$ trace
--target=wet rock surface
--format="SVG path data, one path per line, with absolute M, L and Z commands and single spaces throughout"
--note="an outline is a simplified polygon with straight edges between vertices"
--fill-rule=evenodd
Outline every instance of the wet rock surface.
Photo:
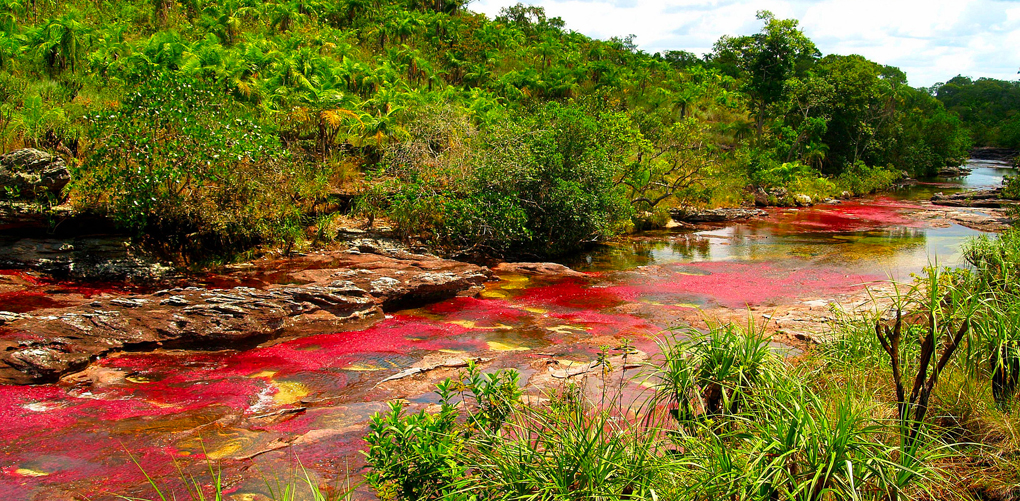
M 64 161 L 60 158 L 39 150 L 29 148 L 19 150 L 0 156 L 0 199 L 29 199 L 48 198 L 56 200 L 60 199 L 62 190 L 70 180 L 69 172 Z
M 176 270 L 138 247 L 128 234 L 118 231 L 110 220 L 92 215 L 75 213 L 69 205 L 49 206 L 41 203 L 0 201 L 0 269 L 34 270 L 57 277 L 82 281 L 120 281 L 143 283 L 165 278 L 173 274 Z
M 62 238 L 56 237 L 7 235 L 0 237 L 0 267 L 37 270 L 48 274 L 77 280 L 147 282 L 163 278 L 173 273 L 172 267 L 162 263 L 136 248 L 127 236 L 112 234 L 97 234 Z
M 1018 151 L 1016 150 L 1005 148 L 983 147 L 975 148 L 970 152 L 970 157 L 973 159 L 984 160 L 992 160 L 1002 162 L 1010 162 L 1018 155 Z
M 684 208 L 671 210 L 670 214 L 675 221 L 692 223 L 713 222 L 740 221 L 767 216 L 769 212 L 759 209 L 737 208 L 727 208 L 705 209 Z
M 936 205 L 956 207 L 968 207 L 997 208 L 1020 205 L 1020 201 L 1010 200 L 1001 198 L 1002 192 L 1002 188 L 992 188 L 994 189 L 973 190 L 949 194 L 937 193 L 933 195 L 931 202 Z
M 222 348 L 243 349 L 282 336 L 298 336 L 363 326 L 380 317 L 382 310 L 474 293 L 492 274 L 485 268 L 426 255 L 404 254 L 399 257 L 370 253 L 334 252 L 302 257 L 285 262 L 289 269 L 274 275 L 271 261 L 252 266 L 259 271 L 248 271 L 249 275 L 262 276 L 268 280 L 295 284 L 274 284 L 264 281 L 262 288 L 243 285 L 220 288 L 185 287 L 162 290 L 151 294 L 78 299 L 78 304 L 61 308 L 46 308 L 25 313 L 0 312 L 0 383 L 22 384 L 52 381 L 67 373 L 84 369 L 93 359 L 114 351 L 136 351 L 164 347 L 203 349 Z
M 972 169 L 962 166 L 946 166 L 941 168 L 940 168 L 937 174 L 938 177 L 949 178 L 953 178 L 964 177 L 968 175 L 972 172 Z
M 579 278 L 584 279 L 589 277 L 585 273 L 579 272 L 561 264 L 555 263 L 542 263 L 520 262 L 513 263 L 505 262 L 497 265 L 492 268 L 495 273 L 516 273 L 516 274 L 537 276 L 547 278 Z

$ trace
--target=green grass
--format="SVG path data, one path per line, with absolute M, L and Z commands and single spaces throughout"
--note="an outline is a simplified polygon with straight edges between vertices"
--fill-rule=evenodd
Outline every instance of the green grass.
M 1016 335 L 1016 297 L 1003 295 L 1002 269 L 979 265 L 973 270 L 945 270 L 934 266 L 892 296 L 893 310 L 838 318 L 829 340 L 793 360 L 774 352 L 762 325 L 713 324 L 705 331 L 666 332 L 655 355 L 640 375 L 594 374 L 554 389 L 541 398 L 519 399 L 519 393 L 504 390 L 497 406 L 483 406 L 477 398 L 450 399 L 450 388 L 480 387 L 455 380 L 440 384 L 444 425 L 435 433 L 416 433 L 415 444 L 393 440 L 383 443 L 371 440 L 369 484 L 385 499 L 427 499 L 417 491 L 395 489 L 401 482 L 419 485 L 427 481 L 445 499 L 657 499 L 806 500 L 1011 499 L 1020 491 L 1020 423 L 1010 410 L 1014 393 L 1003 391 L 994 374 L 1001 369 L 1002 338 Z M 417 464 L 441 450 L 440 475 L 426 478 L 400 473 L 407 464 Z M 975 243 L 986 256 L 1009 251 L 1012 235 Z M 397 430 L 424 419 L 425 414 L 403 416 L 396 410 L 378 418 Z M 500 408 L 500 418 L 480 427 L 474 420 L 491 412 Z M 403 465 L 371 461 L 382 453 L 403 459 Z M 514 379 L 501 371 L 488 377 L 505 383 Z M 629 385 L 647 390 L 635 401 Z M 479 378 L 474 367 L 463 381 Z

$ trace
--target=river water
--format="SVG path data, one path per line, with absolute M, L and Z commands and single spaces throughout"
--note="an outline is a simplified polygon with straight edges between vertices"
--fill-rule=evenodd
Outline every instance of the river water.
M 289 477 L 299 465 L 324 482 L 360 465 L 358 453 L 369 415 L 386 408 L 385 400 L 402 397 L 417 406 L 434 402 L 430 379 L 393 386 L 379 381 L 426 358 L 481 356 L 494 359 L 489 368 L 516 367 L 528 383 L 543 359 L 582 363 L 592 359 L 599 346 L 617 346 L 625 339 L 646 350 L 662 328 L 684 324 L 699 312 L 754 307 L 773 308 L 828 299 L 890 278 L 905 279 L 935 260 L 941 265 L 959 265 L 961 243 L 981 233 L 949 222 L 920 221 L 910 216 L 931 193 L 997 185 L 1010 170 L 999 164 L 973 161 L 974 173 L 963 179 L 923 183 L 905 190 L 865 199 L 798 209 L 770 209 L 769 217 L 745 223 L 709 225 L 700 229 L 650 232 L 598 247 L 565 263 L 587 274 L 587 278 L 545 279 L 505 273 L 477 297 L 453 299 L 417 309 L 397 312 L 367 329 L 307 337 L 245 351 L 127 353 L 98 360 L 86 376 L 57 384 L 34 386 L 0 386 L 0 499 L 114 499 L 121 494 L 153 497 L 141 470 L 183 495 L 178 466 L 206 481 L 201 458 L 215 459 L 236 499 L 258 499 L 276 479 Z M 0 294 L 0 309 L 30 311 L 59 304 L 59 298 L 45 293 L 14 301 Z M 109 286 L 94 293 L 128 293 Z

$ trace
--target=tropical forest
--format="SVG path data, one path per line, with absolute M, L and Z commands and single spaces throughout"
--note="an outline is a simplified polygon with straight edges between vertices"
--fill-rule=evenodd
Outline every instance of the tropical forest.
M 602 38 L 587 35 L 539 5 L 507 3 L 492 16 L 458 0 L 0 0 L 0 500 L 716 500 L 1012 500 L 1020 497 L 1020 404 L 1020 181 L 1020 81 L 961 74 L 930 86 L 911 85 L 904 70 L 854 54 L 824 53 L 797 19 L 752 9 L 746 33 L 722 33 L 707 51 L 643 49 L 639 34 Z

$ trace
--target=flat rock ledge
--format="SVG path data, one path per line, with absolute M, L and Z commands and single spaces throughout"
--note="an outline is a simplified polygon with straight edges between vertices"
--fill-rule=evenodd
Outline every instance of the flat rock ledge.
M 586 279 L 591 278 L 584 273 L 572 269 L 564 265 L 556 263 L 538 262 L 502 262 L 492 268 L 493 272 L 500 274 L 516 274 L 534 276 L 543 278 L 554 279 L 569 278 Z
M 1000 208 L 1020 205 L 1020 201 L 1001 198 L 1002 188 L 968 191 L 946 195 L 942 193 L 935 193 L 930 201 L 935 205 L 954 207 Z
M 116 351 L 142 351 L 159 347 L 189 349 L 245 349 L 276 338 L 316 334 L 363 326 L 382 317 L 383 310 L 477 293 L 493 275 L 487 268 L 430 256 L 405 253 L 399 256 L 341 251 L 330 256 L 330 268 L 305 269 L 292 275 L 296 280 L 310 282 L 300 285 L 270 285 L 264 288 L 240 286 L 213 290 L 194 287 L 167 289 L 144 295 L 106 296 L 76 306 L 34 311 L 28 314 L 0 312 L 0 384 L 29 384 L 51 382 L 66 374 L 86 369 L 92 360 Z
M 768 214 L 765 210 L 759 209 L 735 208 L 699 209 L 683 208 L 685 209 L 674 209 L 670 211 L 670 215 L 675 221 L 693 223 L 737 221 L 767 216 Z

